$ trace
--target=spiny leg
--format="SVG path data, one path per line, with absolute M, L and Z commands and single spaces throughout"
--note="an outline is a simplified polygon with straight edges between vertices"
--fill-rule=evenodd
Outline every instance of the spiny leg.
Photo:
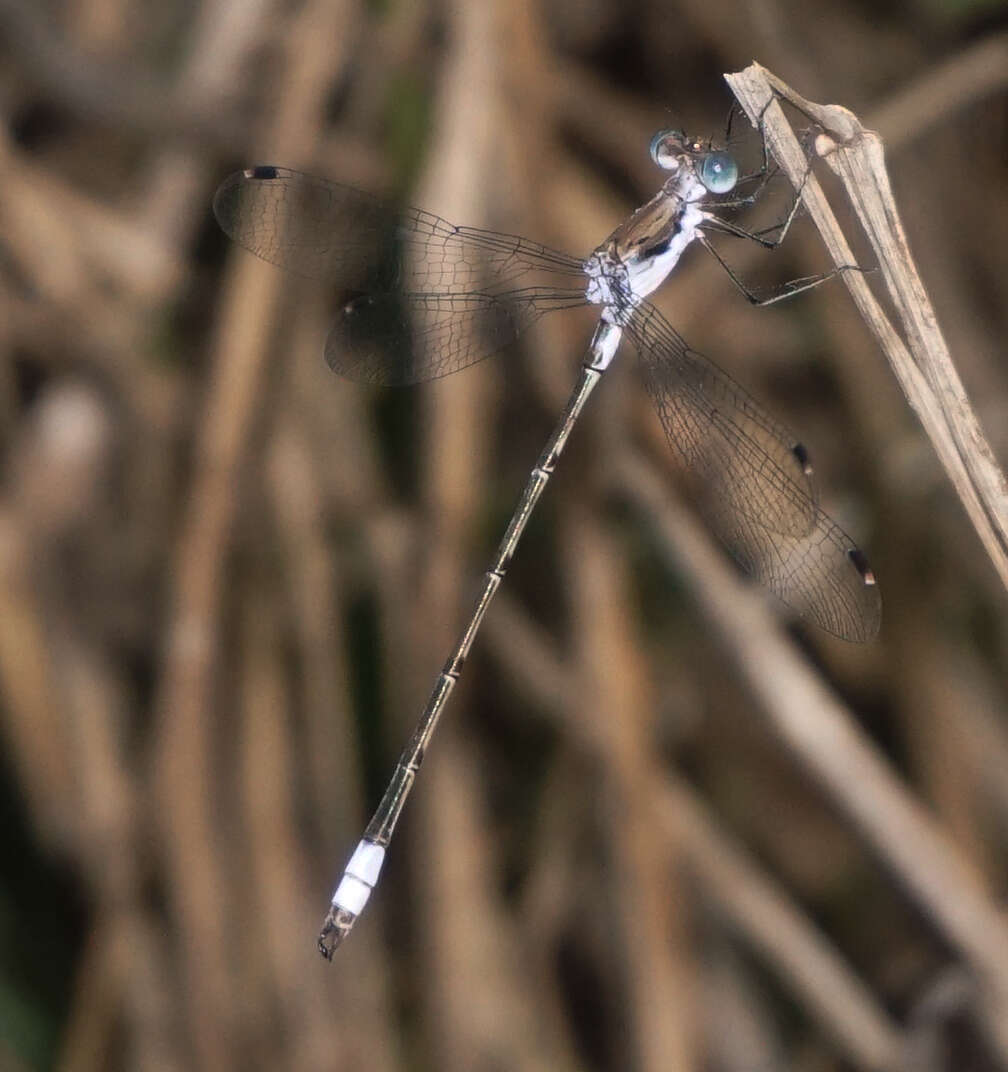
M 800 185 L 795 189 L 784 218 L 771 226 L 750 230 L 720 216 L 708 215 L 703 229 L 752 241 L 769 251 L 777 249 L 783 242 L 801 206 L 804 187 L 813 171 L 810 157 Z M 814 276 L 802 277 L 785 283 L 777 293 L 764 298 L 748 287 L 704 235 L 700 234 L 699 239 L 704 248 L 714 256 L 739 291 L 755 306 L 769 305 L 814 288 L 845 271 L 866 271 L 857 265 L 844 265 Z M 770 179 L 780 170 L 776 164 L 771 164 L 769 150 L 763 129 L 765 112 L 777 97 L 768 101 L 760 115 L 757 127 L 760 133 L 762 164 L 758 170 L 739 180 L 739 184 L 759 178 L 759 185 L 751 194 L 716 203 L 718 208 L 740 208 L 755 203 Z M 730 138 L 731 127 L 735 117 L 745 115 L 738 102 L 734 101 L 729 113 L 725 138 Z M 815 126 L 803 131 L 801 139 L 806 148 L 815 133 Z
M 813 124 L 801 132 L 800 139 L 808 163 L 800 184 L 793 191 L 787 208 L 780 220 L 772 225 L 755 229 L 748 229 L 721 219 L 711 221 L 727 234 L 755 242 L 765 249 L 772 250 L 782 244 L 801 207 L 804 186 L 812 172 L 812 158 L 811 145 L 820 127 Z M 780 171 L 779 165 L 772 161 L 765 133 L 764 115 L 778 97 L 774 96 L 768 101 L 755 124 L 760 140 L 761 164 L 755 171 L 741 177 L 736 185 L 736 191 L 751 182 L 759 183 L 750 193 L 736 196 L 717 202 L 717 209 L 741 209 L 752 205 L 761 197 L 768 184 Z M 726 140 L 730 142 L 732 125 L 736 117 L 745 115 L 738 101 L 733 101 L 726 127 Z
M 848 271 L 862 272 L 867 270 L 855 265 L 844 265 L 836 267 L 829 271 L 817 275 L 799 278 L 785 283 L 777 293 L 763 298 L 747 286 L 704 235 L 699 235 L 698 239 L 703 247 L 714 256 L 735 286 L 752 305 L 759 306 L 768 306 L 814 288 L 842 273 Z

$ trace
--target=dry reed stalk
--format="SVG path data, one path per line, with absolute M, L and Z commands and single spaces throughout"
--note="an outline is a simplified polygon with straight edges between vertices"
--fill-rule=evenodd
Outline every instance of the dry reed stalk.
M 681 891 L 681 873 L 668 859 L 677 857 L 677 844 L 655 853 L 655 814 L 662 778 L 653 753 L 655 703 L 633 617 L 632 587 L 613 541 L 595 510 L 580 497 L 565 504 L 564 558 L 570 594 L 575 670 L 572 693 L 578 717 L 590 724 L 586 732 L 599 743 L 594 793 L 604 839 L 604 876 L 594 896 L 605 919 L 601 926 L 609 965 L 621 981 L 625 1037 L 623 1060 L 644 1072 L 685 1072 L 697 1065 L 697 1010 L 692 984 L 696 968 L 688 954 L 686 908 Z
M 900 1030 L 838 950 L 781 885 L 738 844 L 685 781 L 673 775 L 650 800 L 651 822 L 664 835 L 660 854 L 666 867 L 681 863 L 698 885 L 698 900 L 713 902 L 731 927 L 779 979 L 783 986 L 859 1068 L 899 1070 Z M 601 762 L 603 748 L 602 727 L 586 717 L 579 706 L 576 682 L 549 638 L 526 616 L 510 594 L 501 592 L 494 615 L 488 618 L 486 629 L 493 654 L 531 706 L 557 719 L 578 749 Z M 548 841 L 554 854 L 558 839 Z
M 258 410 L 269 351 L 270 327 L 279 308 L 280 281 L 261 265 L 238 261 L 226 292 L 207 399 L 197 437 L 196 472 L 179 541 L 167 650 L 155 704 L 157 727 L 154 737 L 157 807 L 166 871 L 179 937 L 183 997 L 199 1066 L 223 1070 L 234 1067 L 238 1048 L 238 1009 L 233 1000 L 235 981 L 225 906 L 229 878 L 218 851 L 219 833 L 214 801 L 216 789 L 211 724 L 224 572 L 237 505 L 238 476 Z M 318 139 L 335 58 L 329 42 L 338 38 L 345 19 L 339 6 L 317 1 L 301 10 L 288 29 L 279 107 L 270 124 L 273 149 L 284 158 L 299 160 L 307 156 Z
M 1008 1021 L 1008 930 L 999 907 L 992 902 L 975 872 L 940 825 L 903 782 L 810 665 L 788 643 L 767 607 L 765 597 L 742 581 L 716 551 L 700 527 L 669 499 L 667 488 L 650 467 L 627 454 L 616 467 L 613 476 L 622 493 L 656 520 L 663 552 L 694 592 L 700 606 L 772 727 L 798 763 L 823 789 L 943 936 L 986 984 L 988 998 L 1001 1015 L 991 1026 L 995 1037 Z M 1008 1038 L 996 1037 L 997 1045 L 1008 1055 Z
M 783 99 L 813 120 L 823 130 L 816 141 L 816 151 L 840 179 L 874 252 L 885 291 L 898 316 L 902 334 L 895 328 L 871 289 L 865 273 L 846 271 L 842 275 L 862 316 L 879 341 L 904 392 L 931 441 L 1003 583 L 1008 584 L 1008 485 L 968 400 L 911 255 L 892 194 L 884 162 L 881 139 L 844 107 L 811 103 L 757 63 L 740 72 L 725 77 L 753 124 L 761 124 L 770 150 L 800 194 L 837 267 L 856 263 L 854 256 L 814 174 L 809 174 L 806 156 L 779 103 Z

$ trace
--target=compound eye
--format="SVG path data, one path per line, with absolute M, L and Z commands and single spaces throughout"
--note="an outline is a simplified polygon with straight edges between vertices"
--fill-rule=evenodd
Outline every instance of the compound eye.
M 738 165 L 734 159 L 728 152 L 718 151 L 706 154 L 700 162 L 697 172 L 698 176 L 703 184 L 712 194 L 723 194 L 729 192 L 734 188 L 738 180 Z
M 665 170 L 676 170 L 679 165 L 678 155 L 682 150 L 683 135 L 681 131 L 673 129 L 666 129 L 658 132 L 653 138 L 650 145 L 650 155 L 657 166 Z

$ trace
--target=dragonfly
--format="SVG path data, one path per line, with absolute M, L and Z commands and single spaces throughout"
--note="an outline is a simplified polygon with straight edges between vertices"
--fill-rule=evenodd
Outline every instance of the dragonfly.
M 764 142 L 762 165 L 745 176 L 728 146 L 693 138 L 678 130 L 662 130 L 651 140 L 650 157 L 668 175 L 658 192 L 586 257 L 573 257 L 524 238 L 450 223 L 420 208 L 392 209 L 382 200 L 358 189 L 277 166 L 255 166 L 228 176 L 214 195 L 213 210 L 223 230 L 242 247 L 276 266 L 328 283 L 341 301 L 324 346 L 330 369 L 351 380 L 380 385 L 410 385 L 454 373 L 504 348 L 545 313 L 586 305 L 598 307 L 598 321 L 566 406 L 534 466 L 479 591 L 474 608 L 443 667 L 384 794 L 335 889 L 317 943 L 328 960 L 350 932 L 377 883 L 386 851 L 437 725 L 515 550 L 589 397 L 626 337 L 637 353 L 646 386 L 675 455 L 691 478 L 701 515 L 743 568 L 797 612 L 838 638 L 868 642 L 879 629 L 882 600 L 865 555 L 819 505 L 808 450 L 726 373 L 687 344 L 649 299 L 694 241 L 713 251 L 736 283 L 741 283 L 708 240 L 714 232 L 752 239 L 771 249 L 780 243 L 797 212 L 799 191 L 777 233 L 743 230 L 724 213 L 756 201 L 772 172 Z M 760 305 L 816 285 L 834 273 L 790 283 L 783 291 Z

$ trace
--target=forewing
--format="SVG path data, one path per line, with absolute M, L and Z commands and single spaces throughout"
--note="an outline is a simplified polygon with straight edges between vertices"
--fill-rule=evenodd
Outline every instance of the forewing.
M 484 358 L 511 342 L 518 332 L 549 309 L 585 304 L 582 261 L 519 237 L 453 225 L 428 212 L 414 208 L 394 209 L 379 199 L 351 187 L 277 167 L 257 167 L 233 174 L 221 185 L 214 199 L 214 212 L 226 233 L 254 254 L 293 272 L 322 280 L 332 287 L 339 310 L 326 346 L 327 362 L 341 374 L 374 383 L 403 384 L 445 375 Z

